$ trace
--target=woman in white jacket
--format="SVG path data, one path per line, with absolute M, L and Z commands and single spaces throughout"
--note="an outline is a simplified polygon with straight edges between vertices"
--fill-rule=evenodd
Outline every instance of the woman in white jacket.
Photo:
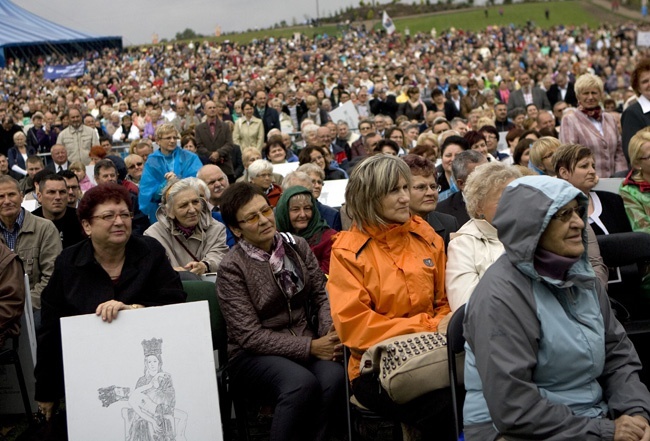
M 467 302 L 479 281 L 489 266 L 504 252 L 504 248 L 497 236 L 497 230 L 491 224 L 501 195 L 506 186 L 512 181 L 522 176 L 515 167 L 510 167 L 499 162 L 490 162 L 477 167 L 468 179 L 463 192 L 470 220 L 455 233 L 452 233 L 448 249 L 448 257 L 446 271 L 446 291 L 452 312 Z

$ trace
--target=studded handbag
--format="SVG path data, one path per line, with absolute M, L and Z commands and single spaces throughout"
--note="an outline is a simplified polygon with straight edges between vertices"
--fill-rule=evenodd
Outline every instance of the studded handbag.
M 373 373 L 377 376 L 383 388 L 394 402 L 398 404 L 403 404 L 429 392 L 450 386 L 446 335 L 438 332 L 425 332 L 403 335 L 385 340 L 369 348 L 362 356 L 360 371 L 361 375 Z M 457 359 L 459 385 L 463 383 L 464 354 L 458 354 Z

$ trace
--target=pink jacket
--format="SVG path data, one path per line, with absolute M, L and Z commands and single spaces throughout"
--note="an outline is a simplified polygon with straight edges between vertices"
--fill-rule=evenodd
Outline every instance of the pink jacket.
M 622 148 L 622 140 L 614 117 L 602 111 L 602 121 L 603 135 L 601 135 L 592 122 L 583 112 L 577 110 L 572 114 L 564 116 L 562 120 L 559 138 L 562 143 L 580 144 L 591 149 L 594 155 L 596 172 L 600 178 L 610 178 L 615 172 L 628 170 L 627 163 Z

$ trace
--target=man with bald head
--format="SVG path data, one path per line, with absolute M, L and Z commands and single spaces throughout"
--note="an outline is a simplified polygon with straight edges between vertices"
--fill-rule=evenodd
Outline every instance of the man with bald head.
M 196 126 L 195 131 L 195 136 L 197 148 L 197 154 L 208 158 L 211 164 L 218 165 L 228 178 L 229 183 L 233 183 L 235 179 L 232 157 L 234 147 L 230 128 L 225 122 L 221 121 L 218 115 L 217 104 L 213 101 L 207 101 L 204 106 L 204 112 L 206 116 L 206 121 Z
M 182 134 L 187 130 L 194 126 L 195 128 L 200 122 L 198 117 L 194 115 L 189 113 L 188 106 L 183 100 L 176 105 L 176 117 L 170 123 L 175 126 L 178 132 Z
M 55 144 L 51 149 L 51 154 L 52 162 L 47 165 L 45 168 L 57 174 L 59 171 L 68 170 L 70 163 L 68 160 L 68 154 L 66 149 L 64 145 L 59 144 Z
M 210 191 L 210 198 L 209 203 L 213 218 L 218 221 L 225 224 L 220 211 L 220 200 L 223 193 L 229 185 L 228 178 L 218 166 L 209 164 L 198 170 L 197 177 L 206 183 Z M 230 247 L 234 246 L 235 242 L 235 237 L 226 225 L 227 239 L 227 245 Z
M 75 108 L 71 108 L 68 113 L 70 121 L 70 125 L 59 134 L 56 144 L 60 144 L 64 146 L 68 154 L 68 159 L 72 162 L 80 161 L 87 165 L 90 163 L 89 153 L 92 146 L 99 145 L 99 138 L 97 130 L 86 126 L 82 124 L 82 116 L 80 111 Z

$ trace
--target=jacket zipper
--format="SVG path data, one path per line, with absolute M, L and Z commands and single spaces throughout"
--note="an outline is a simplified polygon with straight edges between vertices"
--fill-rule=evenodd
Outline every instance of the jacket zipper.
M 292 315 L 292 309 L 290 304 L 290 300 L 284 291 L 275 277 L 275 276 L 271 267 L 270 262 L 269 264 L 269 269 L 271 273 L 273 279 L 280 290 L 283 294 L 286 300 L 287 307 L 289 316 L 289 324 L 287 328 L 292 335 L 297 336 L 292 328 L 293 324 Z

